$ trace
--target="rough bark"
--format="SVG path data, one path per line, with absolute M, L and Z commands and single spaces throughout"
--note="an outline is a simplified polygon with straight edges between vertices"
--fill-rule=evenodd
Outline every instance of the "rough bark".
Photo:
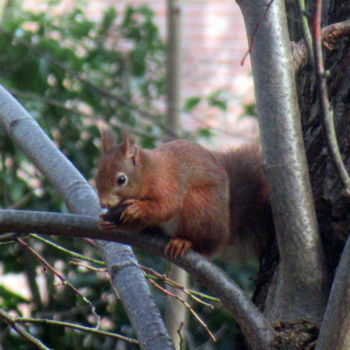
M 311 177 L 311 181 L 319 227 L 326 253 L 327 262 L 332 274 L 337 265 L 350 228 L 350 224 L 348 215 L 350 207 L 349 199 L 344 194 L 342 185 L 336 172 L 331 157 L 328 153 L 320 120 L 319 106 L 317 102 L 317 89 L 312 70 L 309 65 L 304 65 L 298 75 L 299 102 L 305 138 L 305 144 Z M 334 41 L 332 50 L 325 49 L 325 67 L 328 72 L 327 77 L 327 82 L 330 104 L 334 111 L 336 132 L 341 153 L 348 170 L 350 166 L 350 144 L 349 140 L 350 126 L 350 100 L 349 96 L 350 86 L 350 36 L 348 35 Z M 323 21 L 324 26 L 350 18 L 350 2 L 328 1 L 325 5 Z M 308 11 L 312 11 L 313 7 L 309 6 Z
M 262 0 L 258 1 L 240 1 L 250 44 L 257 107 L 266 172 L 271 192 L 270 198 L 274 217 L 280 260 L 268 292 L 264 312 L 270 321 L 293 321 L 307 319 L 317 322 L 321 320 L 325 306 L 327 294 L 327 274 L 322 245 L 318 232 L 303 144 L 296 90 L 290 40 L 288 35 L 284 2 L 280 0 L 271 1 Z
M 336 273 L 326 311 L 321 325 L 320 334 L 317 344 L 317 350 L 325 349 L 344 350 L 349 348 L 349 339 L 350 326 L 348 314 L 349 290 L 348 277 L 349 265 L 349 242 L 343 252 L 344 244 L 348 236 L 350 225 L 349 211 L 350 207 L 349 197 L 345 195 L 342 183 L 335 169 L 331 154 L 327 148 L 324 131 L 320 119 L 320 109 L 317 96 L 318 88 L 310 65 L 304 65 L 300 71 L 298 77 L 299 97 L 306 147 L 319 227 L 325 249 L 328 267 L 330 271 L 332 279 Z M 324 55 L 329 101 L 334 113 L 335 123 L 335 130 L 343 160 L 348 171 L 350 170 L 350 144 L 349 140 L 350 124 L 350 40 L 349 34 L 334 39 L 330 47 L 324 49 Z M 331 0 L 324 3 L 322 22 L 322 27 L 350 19 L 350 3 L 337 0 Z M 313 13 L 314 1 L 308 1 L 308 12 Z
M 316 350 L 326 350 L 330 349 L 337 350 L 346 350 L 350 349 L 350 315 L 349 311 L 350 307 L 350 240 L 348 239 L 339 264 L 330 295 L 323 321 L 321 325 L 320 333 L 318 338 Z

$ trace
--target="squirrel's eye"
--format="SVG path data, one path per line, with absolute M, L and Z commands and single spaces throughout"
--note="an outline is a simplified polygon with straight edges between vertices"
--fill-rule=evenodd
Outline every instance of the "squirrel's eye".
M 128 179 L 126 175 L 123 173 L 121 173 L 117 175 L 117 184 L 118 186 L 122 186 L 126 184 L 127 183 L 127 179 Z

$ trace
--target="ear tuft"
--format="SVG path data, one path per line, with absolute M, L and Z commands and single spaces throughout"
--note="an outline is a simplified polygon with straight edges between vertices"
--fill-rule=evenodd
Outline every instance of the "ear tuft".
M 105 126 L 102 130 L 101 128 L 102 140 L 102 147 L 103 153 L 107 153 L 108 152 L 113 148 L 117 146 L 116 139 L 115 135 L 111 128 L 107 126 Z
M 137 166 L 138 160 L 139 151 L 139 147 L 136 143 L 134 139 L 127 134 L 123 132 L 123 140 L 121 146 L 121 150 L 123 154 L 126 158 L 131 158 L 133 162 L 134 165 Z

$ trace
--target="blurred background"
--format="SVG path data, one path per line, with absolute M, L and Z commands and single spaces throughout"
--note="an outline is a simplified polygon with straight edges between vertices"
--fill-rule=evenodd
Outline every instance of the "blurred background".
M 222 148 L 259 137 L 254 108 L 253 88 L 243 21 L 238 7 L 233 0 L 188 1 L 181 3 L 180 42 L 179 104 L 176 108 L 180 125 L 174 129 L 169 122 L 167 91 L 168 76 L 167 61 L 168 14 L 166 1 L 127 1 L 121 0 L 77 1 L 1 0 L 0 5 L 0 81 L 30 112 L 64 153 L 92 184 L 100 147 L 98 127 L 109 123 L 118 134 L 122 129 L 134 135 L 144 147 L 154 147 L 174 137 L 186 137 L 212 148 Z M 93 326 L 96 320 L 89 303 L 56 277 L 25 247 L 13 242 L 0 242 L 0 307 L 13 314 L 62 320 Z M 102 320 L 102 328 L 130 336 L 134 335 L 122 306 L 117 302 L 106 273 L 71 264 L 75 252 L 80 254 L 79 261 L 93 258 L 100 259 L 91 241 L 50 238 L 50 243 L 32 235 L 25 240 L 49 264 L 62 274 L 94 305 Z M 26 209 L 67 212 L 65 205 L 42 176 L 0 129 L 0 204 L 2 208 Z M 232 349 L 237 329 L 230 315 L 222 309 L 219 302 L 212 300 L 215 310 L 200 303 L 190 303 L 218 339 L 217 343 L 212 343 L 207 332 L 193 317 L 189 315 L 185 336 L 187 349 Z M 56 349 L 138 349 L 136 345 L 102 336 L 93 336 L 58 326 L 30 325 L 28 329 L 49 347 Z M 256 268 L 256 262 L 252 261 L 238 266 L 218 259 L 217 263 L 224 267 L 248 293 L 252 290 L 251 277 Z M 31 349 L 30 345 L 8 328 L 0 318 L 0 349 Z M 140 262 L 162 273 L 169 272 L 169 264 L 143 252 L 136 252 Z M 167 297 L 154 287 L 154 295 L 165 314 Z M 190 282 L 190 288 L 206 293 L 203 287 Z M 95 260 L 86 264 L 102 267 Z

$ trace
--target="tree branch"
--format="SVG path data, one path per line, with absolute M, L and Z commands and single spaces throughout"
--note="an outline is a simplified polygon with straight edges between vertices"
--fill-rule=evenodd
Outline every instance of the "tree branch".
M 328 286 L 324 255 L 318 231 L 303 143 L 291 52 L 285 14 L 284 4 L 283 0 L 240 0 L 239 4 L 243 13 L 249 40 L 253 40 L 252 35 L 259 22 L 259 28 L 255 34 L 251 55 L 256 98 L 264 157 L 266 162 L 266 174 L 270 187 L 270 197 L 274 218 L 280 255 L 280 262 L 270 287 L 265 306 L 265 313 L 271 321 L 289 321 L 308 317 L 315 321 L 319 321 L 324 311 Z
M 36 101 L 48 106 L 54 106 L 72 114 L 83 116 L 92 120 L 96 122 L 102 120 L 102 116 L 99 116 L 95 114 L 86 112 L 76 107 L 68 107 L 65 103 L 60 101 L 53 98 L 48 97 L 44 96 L 44 97 L 34 93 L 23 91 L 13 88 L 8 91 L 16 97 Z M 113 124 L 119 128 L 131 134 L 134 134 L 143 137 L 152 137 L 151 134 L 136 128 L 124 123 L 117 120 L 113 119 Z M 74 101 L 77 103 L 79 101 Z
M 275 334 L 270 324 L 251 301 L 245 295 L 235 282 L 230 279 L 223 271 L 195 252 L 191 251 L 180 258 L 172 259 L 164 254 L 167 241 L 165 236 L 156 235 L 151 232 L 146 232 L 139 234 L 133 234 L 113 231 L 113 232 L 100 230 L 97 218 L 83 215 L 64 214 L 44 212 L 5 210 L 0 210 L 0 232 L 14 231 L 20 233 L 35 232 L 41 234 L 74 237 L 86 237 L 96 239 L 100 239 L 128 244 L 165 258 L 182 267 L 220 299 L 223 304 L 231 313 L 240 326 L 248 342 L 253 349 L 264 350 L 269 349 L 274 339 Z
M 82 176 L 56 147 L 29 114 L 4 88 L 0 85 L 0 123 L 10 136 L 63 197 L 68 207 L 72 212 L 96 216 L 100 211 L 96 194 Z M 109 270 L 113 286 L 121 299 L 131 322 L 137 334 L 142 349 L 158 350 L 174 349 L 160 315 L 157 305 L 152 297 L 147 283 L 130 247 L 126 247 L 115 243 L 98 241 L 99 246 Z
M 345 21 L 339 22 L 323 27 L 321 31 L 322 39 L 323 43 L 327 48 L 331 48 L 334 44 L 336 39 L 340 38 L 347 35 L 350 35 L 350 19 Z M 297 43 L 292 42 L 292 51 L 293 55 L 294 67 L 296 71 L 305 63 L 308 57 L 308 49 L 303 38 Z
M 327 148 L 339 177 L 344 187 L 344 193 L 348 196 L 350 196 L 350 178 L 342 158 L 339 147 L 336 134 L 334 120 L 334 115 L 329 103 L 325 70 L 323 57 L 322 46 L 321 26 L 322 8 L 322 1 L 318 0 L 316 2 L 316 11 L 314 20 L 313 31 L 314 62 L 314 67 L 317 79 L 317 86 L 320 108 L 320 112 L 322 123 L 326 138 Z
M 77 324 L 69 322 L 39 318 L 25 317 L 12 318 L 14 323 L 26 323 L 47 324 L 57 326 L 65 327 L 78 330 L 84 332 L 96 335 L 100 335 L 110 337 L 116 339 L 122 340 L 128 343 L 135 344 L 139 345 L 139 342 L 135 339 L 118 334 L 98 329 L 84 326 Z
M 48 270 L 53 274 L 65 285 L 72 289 L 72 291 L 88 305 L 90 306 L 90 310 L 96 319 L 97 328 L 99 328 L 101 321 L 101 317 L 97 314 L 96 309 L 92 302 L 85 297 L 64 275 L 47 262 L 48 261 L 44 258 L 26 242 L 22 238 L 17 238 L 16 241 L 29 252 Z
M 43 344 L 40 340 L 34 337 L 29 333 L 22 327 L 16 324 L 16 319 L 2 309 L 0 309 L 0 318 L 1 318 L 14 330 L 24 338 L 38 349 L 45 350 L 51 350 Z
M 346 350 L 350 349 L 350 278 L 350 238 L 348 238 L 339 263 L 333 283 L 325 314 L 321 326 L 319 336 L 317 342 L 316 350 Z

